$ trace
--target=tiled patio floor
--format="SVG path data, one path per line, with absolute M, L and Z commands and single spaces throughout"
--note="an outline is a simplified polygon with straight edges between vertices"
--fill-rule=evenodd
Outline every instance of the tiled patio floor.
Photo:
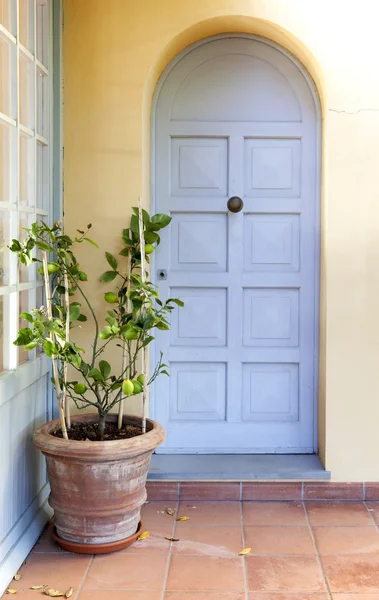
M 149 539 L 138 542 L 130 548 L 112 555 L 88 557 L 63 552 L 52 542 L 49 529 L 45 531 L 21 569 L 22 579 L 10 586 L 19 590 L 16 597 L 28 600 L 45 597 L 42 591 L 31 591 L 29 586 L 47 584 L 51 587 L 65 590 L 71 586 L 75 589 L 71 600 L 345 600 L 379 600 L 379 503 L 327 502 L 188 502 L 176 503 L 151 502 L 143 508 L 143 528 L 151 533 Z M 245 556 L 238 556 L 240 550 L 250 547 L 252 552 Z M 178 523 L 175 517 L 185 515 L 191 518 Z M 176 511 L 173 517 L 165 512 L 168 506 Z M 166 541 L 165 536 L 179 538 L 177 542 Z

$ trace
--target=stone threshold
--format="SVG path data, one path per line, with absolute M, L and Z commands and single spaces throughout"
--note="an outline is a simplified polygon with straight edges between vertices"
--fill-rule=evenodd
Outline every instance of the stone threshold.
M 330 480 L 330 472 L 326 471 L 317 455 L 250 455 L 246 454 L 234 455 L 205 455 L 173 454 L 169 455 L 159 454 L 153 454 L 149 474 L 149 480 L 182 481 L 241 481 L 264 480 Z

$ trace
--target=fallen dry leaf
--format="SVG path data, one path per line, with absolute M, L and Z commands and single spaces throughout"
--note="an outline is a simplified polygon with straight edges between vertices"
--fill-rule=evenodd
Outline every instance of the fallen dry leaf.
M 66 593 L 59 590 L 57 590 L 50 588 L 49 588 L 44 591 L 45 595 L 49 596 L 50 597 L 64 597 Z
M 30 587 L 30 589 L 35 590 L 39 590 L 43 589 L 48 588 L 48 585 L 46 584 L 44 585 L 34 585 Z
M 8 588 L 7 591 L 8 594 L 16 594 L 19 592 L 17 591 L 19 590 L 13 589 Z
M 171 516 L 173 516 L 175 511 L 171 508 L 167 508 L 166 511 L 167 514 Z
M 245 555 L 250 553 L 251 552 L 251 548 L 249 547 L 244 549 L 239 552 L 239 555 Z
M 149 531 L 146 531 L 142 533 L 137 539 L 137 541 L 142 541 L 147 539 L 151 536 L 150 535 Z
M 66 599 L 67 598 L 70 598 L 72 596 L 74 589 L 73 591 L 73 587 L 69 587 L 65 594 Z
M 188 516 L 181 516 L 177 518 L 176 521 L 186 521 L 190 519 L 190 517 Z
M 17 572 L 14 576 L 13 578 L 16 582 L 17 581 L 21 580 L 22 576 L 21 573 Z
M 169 537 L 171 536 L 165 536 L 164 540 L 165 539 L 169 541 L 176 542 L 180 541 L 179 540 L 179 538 Z

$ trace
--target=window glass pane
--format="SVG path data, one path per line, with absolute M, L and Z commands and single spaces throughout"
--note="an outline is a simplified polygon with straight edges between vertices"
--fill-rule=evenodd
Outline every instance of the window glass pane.
M 10 242 L 11 236 L 11 211 L 4 210 L 0 209 L 0 286 L 9 285 L 10 283 L 10 274 L 9 270 L 10 266 L 10 260 L 11 254 L 7 247 Z
M 37 20 L 36 25 L 37 40 L 36 47 L 36 56 L 39 61 L 47 67 L 48 67 L 49 55 L 49 6 L 47 0 L 37 0 L 37 12 L 36 16 Z
M 20 133 L 20 167 L 19 192 L 20 206 L 34 206 L 34 162 L 33 158 L 34 152 L 34 139 L 27 136 L 27 135 Z
M 34 43 L 34 13 L 33 0 L 19 0 L 19 39 L 21 44 L 26 47 L 29 51 L 33 53 Z
M 19 83 L 20 87 L 20 123 L 23 125 L 32 129 L 34 128 L 34 63 L 30 62 L 26 56 L 20 53 L 19 64 L 19 75 L 20 79 Z
M 12 80 L 15 81 L 14 76 L 12 78 L 12 66 L 14 66 L 14 61 L 12 61 L 15 55 L 15 45 L 10 41 L 1 36 L 0 37 L 0 111 L 13 118 L 16 118 L 14 102 L 11 101 L 14 96 L 12 88 Z
M 0 0 L 0 23 L 10 32 L 14 35 L 15 33 L 15 16 L 16 2 L 13 0 Z
M 24 312 L 28 312 L 30 304 L 29 301 L 29 296 L 30 294 L 29 290 L 25 290 L 19 293 L 19 313 Z M 28 352 L 21 347 L 18 348 L 19 360 L 19 364 L 25 363 L 28 359 Z M 19 328 L 24 328 L 28 326 L 28 322 L 23 319 L 19 317 Z
M 42 71 L 37 70 L 37 133 L 43 137 L 48 138 L 49 132 L 48 133 L 49 117 L 49 91 L 48 87 L 49 81 L 47 76 L 41 72 Z
M 11 190 L 10 186 L 11 178 L 11 132 L 11 126 L 4 123 L 0 122 L 0 201 L 7 202 L 11 202 Z
M 37 142 L 37 207 L 46 211 L 48 211 L 49 205 L 49 148 Z

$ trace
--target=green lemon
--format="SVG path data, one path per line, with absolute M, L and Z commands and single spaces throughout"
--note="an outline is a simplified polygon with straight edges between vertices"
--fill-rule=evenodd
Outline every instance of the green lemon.
M 123 335 L 126 340 L 134 340 L 138 338 L 139 334 L 137 330 L 130 328 L 125 331 Z
M 77 394 L 81 395 L 85 393 L 87 389 L 87 386 L 83 383 L 76 383 L 74 387 L 74 392 Z
M 132 382 L 134 387 L 134 394 L 136 394 L 141 393 L 142 389 L 142 387 L 141 383 L 137 380 L 133 380 Z
M 58 271 L 60 266 L 55 263 L 48 263 L 48 273 L 51 274 Z M 42 264 L 38 269 L 38 271 L 40 275 L 44 275 L 44 269 Z
M 137 377 L 137 381 L 143 386 L 144 384 L 144 376 L 145 375 L 141 374 Z
M 153 245 L 149 244 L 146 244 L 145 247 L 145 254 L 148 255 L 154 252 L 155 249 Z
M 102 339 L 107 339 L 112 336 L 111 335 L 111 334 L 106 331 L 101 331 L 99 334 L 99 338 Z
M 133 394 L 134 390 L 134 386 L 133 382 L 129 379 L 127 379 L 123 381 L 122 387 L 122 391 L 124 395 L 128 397 Z
M 111 303 L 117 303 L 118 301 L 118 296 L 113 292 L 106 292 L 104 296 L 106 302 Z
M 87 281 L 88 279 L 87 275 L 85 274 L 87 273 L 81 272 L 80 271 L 79 276 L 80 281 Z

